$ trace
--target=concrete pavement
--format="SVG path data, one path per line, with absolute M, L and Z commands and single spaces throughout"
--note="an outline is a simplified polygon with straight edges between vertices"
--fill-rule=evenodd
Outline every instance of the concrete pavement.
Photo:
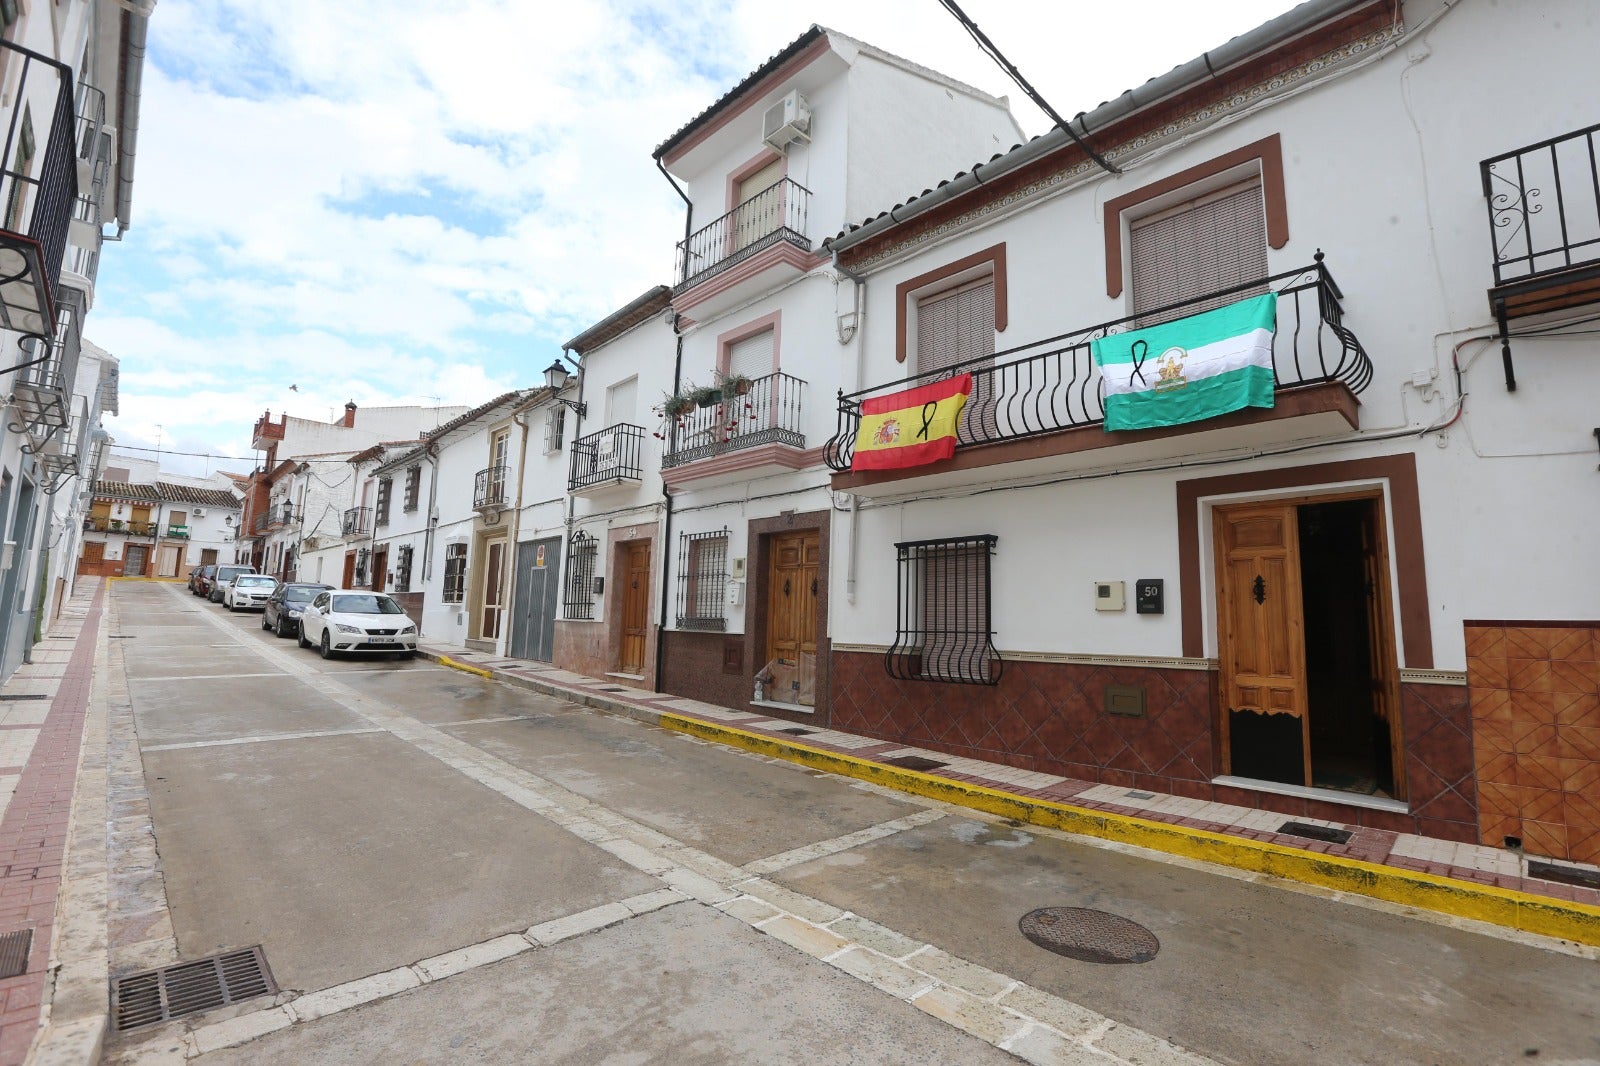
M 257 630 L 255 616 L 233 616 L 158 584 L 117 583 L 113 632 L 132 634 L 109 669 L 124 673 L 136 759 L 155 866 L 110 871 L 109 967 L 113 974 L 260 942 L 284 993 L 112 1040 L 108 1061 L 328 1062 L 941 1061 L 1126 1062 L 1499 1062 L 1538 1048 L 1541 1061 L 1600 1061 L 1600 980 L 1592 956 L 1533 938 L 1490 937 L 1262 882 L 1260 878 L 1138 853 L 833 776 L 421 663 L 326 662 Z M 1142 922 L 1162 940 L 1160 954 L 1144 965 L 1105 967 L 1048 954 L 1018 935 L 1017 919 L 1037 906 L 1096 907 Z M 129 841 L 139 838 L 139 798 L 117 795 Z

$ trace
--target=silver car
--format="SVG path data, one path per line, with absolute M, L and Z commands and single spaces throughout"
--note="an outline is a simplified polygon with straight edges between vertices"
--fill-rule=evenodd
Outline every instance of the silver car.
M 229 611 L 253 609 L 257 610 L 264 609 L 266 600 L 277 587 L 279 583 L 276 578 L 267 575 L 251 574 L 239 574 L 224 589 L 223 602 Z

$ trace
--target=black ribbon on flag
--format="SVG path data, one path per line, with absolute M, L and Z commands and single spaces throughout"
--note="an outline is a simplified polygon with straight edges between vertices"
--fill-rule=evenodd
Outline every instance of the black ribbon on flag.
M 932 420 L 937 413 L 938 401 L 931 401 L 924 404 L 921 412 L 922 426 L 916 435 L 918 439 L 927 440 Z
M 1133 368 L 1129 380 L 1129 384 L 1136 376 L 1142 385 L 1148 385 L 1142 374 L 1142 366 L 1148 356 L 1149 345 L 1144 339 L 1138 339 L 1130 347 L 1130 352 L 1133 358 Z

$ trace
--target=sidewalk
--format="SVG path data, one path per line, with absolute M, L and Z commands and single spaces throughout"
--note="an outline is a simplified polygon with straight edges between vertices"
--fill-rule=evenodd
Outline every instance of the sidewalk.
M 1588 945 L 1600 945 L 1600 889 L 1530 877 L 1527 859 L 1516 852 L 1066 778 L 989 763 L 620 685 L 531 661 L 503 658 L 425 640 L 418 646 L 421 656 L 504 682 L 733 746 L 948 802 L 1072 832 Z M 1285 832 L 1292 822 L 1296 830 L 1319 826 L 1336 839 L 1322 840 Z M 1558 864 L 1581 874 L 1597 873 L 1592 867 Z
M 0 978 L 0 1064 L 22 1063 L 47 1012 L 47 990 L 55 963 L 62 872 L 106 585 L 103 579 L 83 579 L 46 637 L 31 650 L 32 663 L 24 664 L 0 689 L 0 968 L 16 975 Z

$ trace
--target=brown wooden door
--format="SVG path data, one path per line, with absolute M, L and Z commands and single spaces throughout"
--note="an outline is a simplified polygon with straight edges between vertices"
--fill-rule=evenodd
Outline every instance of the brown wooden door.
M 622 673 L 643 674 L 647 630 L 650 581 L 650 544 L 645 542 L 626 545 L 625 554 L 619 669 Z
M 384 591 L 387 567 L 387 548 L 374 551 L 372 558 L 372 567 L 371 586 L 374 592 L 380 592 Z
M 124 563 L 123 576 L 144 576 L 147 554 L 147 548 L 143 545 L 126 544 L 124 548 Z
M 1381 720 L 1389 742 L 1389 766 L 1392 778 L 1388 791 L 1397 799 L 1406 799 L 1403 743 L 1399 717 L 1398 670 L 1394 645 L 1384 518 L 1381 499 L 1374 498 L 1364 512 L 1361 533 L 1368 621 L 1369 659 L 1372 676 L 1373 715 Z
M 356 561 L 356 557 L 354 553 L 346 553 L 343 577 L 341 588 L 346 589 L 353 588 Z
M 1216 510 L 1214 522 L 1218 577 L 1219 651 L 1224 721 L 1233 710 L 1292 715 L 1301 721 L 1306 780 L 1309 785 L 1309 747 L 1303 613 L 1299 560 L 1297 510 L 1293 504 L 1266 504 Z M 1229 748 L 1224 746 L 1226 767 Z
M 820 533 L 812 531 L 775 535 L 772 539 L 768 577 L 767 653 L 764 662 L 783 659 L 795 664 L 793 675 L 799 688 L 775 691 L 772 697 L 781 702 L 793 702 L 808 706 L 814 705 L 814 680 L 817 634 L 817 606 L 820 554 Z

